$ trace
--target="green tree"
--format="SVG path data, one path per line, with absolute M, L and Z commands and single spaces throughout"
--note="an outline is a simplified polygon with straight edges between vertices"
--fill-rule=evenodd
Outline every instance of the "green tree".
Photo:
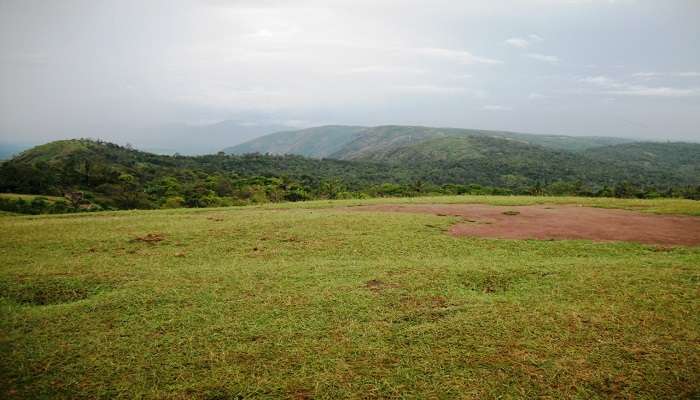
M 324 197 L 330 199 L 336 199 L 338 194 L 339 193 L 346 190 L 346 187 L 343 182 L 340 178 L 333 178 L 322 181 L 320 188 L 320 194 Z

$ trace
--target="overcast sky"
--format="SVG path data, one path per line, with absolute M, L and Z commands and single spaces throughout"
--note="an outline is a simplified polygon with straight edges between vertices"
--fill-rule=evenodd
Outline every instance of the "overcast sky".
M 71 137 L 98 137 L 119 142 L 169 143 L 167 126 L 174 124 L 199 125 L 234 119 L 251 126 L 256 124 L 297 127 L 325 124 L 415 124 L 573 135 L 602 135 L 664 140 L 700 140 L 700 0 L 493 0 L 483 1 L 425 0 L 305 0 L 298 1 L 234 0 L 62 0 L 1 0 L 0 5 L 0 142 L 32 142 Z

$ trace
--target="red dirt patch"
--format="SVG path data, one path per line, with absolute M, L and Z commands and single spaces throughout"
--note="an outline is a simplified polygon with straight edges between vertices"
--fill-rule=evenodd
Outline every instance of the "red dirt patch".
M 467 205 L 437 205 L 383 205 L 352 207 L 353 211 L 367 211 L 423 213 L 461 217 L 464 221 L 453 226 L 449 231 L 451 235 L 513 239 L 539 239 L 544 240 L 567 239 L 578 239 L 598 241 L 625 241 L 649 244 L 698 246 L 700 242 L 700 217 L 647 214 L 623 210 L 595 208 L 570 205 L 564 206 L 496 206 L 471 204 Z

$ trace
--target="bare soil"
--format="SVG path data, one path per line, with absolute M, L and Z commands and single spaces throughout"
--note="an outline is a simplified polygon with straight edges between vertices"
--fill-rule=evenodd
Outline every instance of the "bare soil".
M 373 279 L 366 282 L 365 285 L 366 288 L 374 292 L 377 292 L 387 288 L 392 288 L 399 287 L 395 284 L 388 284 L 380 280 L 374 279 Z
M 163 241 L 165 238 L 163 234 L 155 233 L 150 233 L 143 236 L 137 237 L 133 239 L 132 238 L 132 242 L 142 242 L 146 243 L 153 244 Z
M 353 207 L 348 209 L 359 211 L 422 213 L 461 217 L 464 221 L 453 226 L 448 232 L 455 236 L 465 236 L 510 239 L 531 239 L 550 240 L 579 239 L 597 241 L 625 241 L 649 244 L 696 246 L 700 245 L 700 218 L 691 216 L 655 215 L 624 210 L 595 208 L 570 205 L 502 206 L 469 204 L 465 205 L 452 205 L 434 204 L 432 205 L 380 205 Z

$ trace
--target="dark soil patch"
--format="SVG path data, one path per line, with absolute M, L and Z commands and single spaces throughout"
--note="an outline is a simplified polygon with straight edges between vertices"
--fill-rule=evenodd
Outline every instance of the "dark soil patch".
M 369 281 L 365 282 L 365 287 L 371 290 L 380 290 L 383 286 L 384 284 L 385 283 L 379 280 L 374 279 Z
M 45 277 L 15 278 L 14 280 L 0 281 L 0 297 L 6 298 L 18 304 L 35 305 L 50 305 L 68 303 L 86 299 L 100 292 L 113 289 L 114 285 L 109 282 L 90 280 L 86 280 L 74 277 L 54 276 Z
M 384 205 L 353 207 L 352 211 L 396 212 L 442 214 L 462 217 L 466 222 L 454 225 L 449 231 L 453 236 L 465 236 L 513 239 L 568 240 L 574 239 L 600 241 L 624 241 L 671 246 L 675 245 L 700 246 L 700 218 L 688 216 L 646 214 L 632 211 L 574 206 L 521 206 L 459 205 L 436 205 Z

